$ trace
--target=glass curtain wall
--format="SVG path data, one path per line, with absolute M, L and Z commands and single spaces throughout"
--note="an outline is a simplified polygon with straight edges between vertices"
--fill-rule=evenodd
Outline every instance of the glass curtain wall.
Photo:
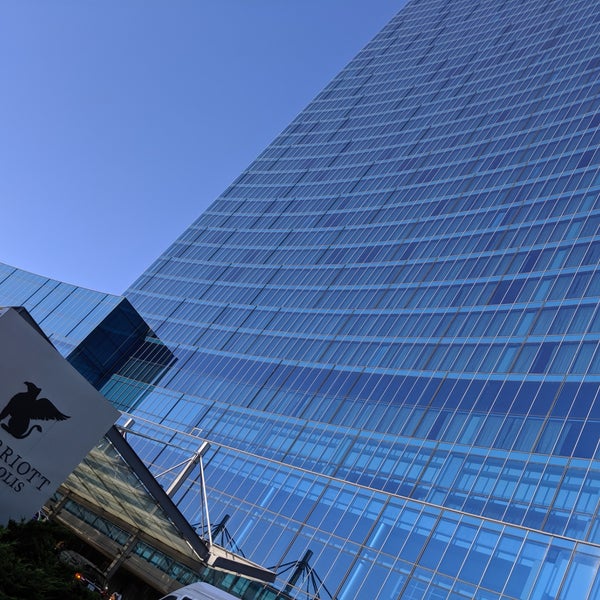
M 263 565 L 287 564 L 312 551 L 311 565 L 331 595 L 341 600 L 408 599 L 600 598 L 597 570 L 600 557 L 598 440 L 599 436 L 600 242 L 600 2 L 593 0 L 412 0 L 173 245 L 133 285 L 126 295 L 177 359 L 161 378 L 135 397 L 124 377 L 109 389 L 111 399 L 151 429 L 156 422 L 173 436 L 198 433 L 214 444 L 205 469 L 214 519 L 228 514 L 235 541 Z M 139 450 L 159 470 L 180 460 L 169 448 L 144 443 Z M 193 520 L 197 484 L 191 482 L 178 500 Z M 154 358 L 148 347 L 127 375 L 135 383 L 137 369 Z

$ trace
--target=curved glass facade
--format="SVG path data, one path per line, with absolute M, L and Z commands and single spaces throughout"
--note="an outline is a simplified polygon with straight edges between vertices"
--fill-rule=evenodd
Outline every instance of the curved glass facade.
M 275 566 L 313 551 L 312 566 L 337 599 L 600 598 L 599 462 L 600 258 L 600 2 L 589 0 L 461 0 L 411 1 L 128 291 L 127 296 L 177 358 L 165 374 L 133 402 L 126 375 L 109 389 L 112 400 L 139 416 L 177 431 L 198 431 L 215 445 L 206 469 L 214 518 L 229 513 L 236 542 L 262 564 Z M 179 460 L 167 449 L 145 445 L 139 451 L 161 469 Z M 151 347 L 131 365 L 131 375 L 153 360 Z M 192 514 L 196 492 L 192 484 L 179 505 Z
M 198 436 L 212 443 L 204 462 L 213 520 L 230 514 L 229 531 L 251 559 L 266 566 L 287 564 L 312 551 L 311 566 L 322 582 L 320 596 L 341 600 L 600 599 L 600 448 L 600 307 L 600 1 L 591 0 L 412 0 L 210 207 L 130 288 L 126 295 L 169 351 L 149 337 L 102 390 L 118 407 L 136 418 L 136 427 L 193 452 Z M 171 446 L 143 440 L 136 448 L 158 474 L 186 458 Z M 178 492 L 179 506 L 193 522 L 199 518 L 198 481 Z M 302 577 L 292 587 L 292 597 L 306 598 Z

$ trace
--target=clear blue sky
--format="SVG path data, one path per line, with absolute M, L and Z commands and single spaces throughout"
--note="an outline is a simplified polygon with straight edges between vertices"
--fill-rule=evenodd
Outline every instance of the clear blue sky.
M 402 0 L 6 0 L 0 4 L 0 196 L 2 225 L 0 261 L 86 287 L 119 294 L 187 227 L 404 4 Z

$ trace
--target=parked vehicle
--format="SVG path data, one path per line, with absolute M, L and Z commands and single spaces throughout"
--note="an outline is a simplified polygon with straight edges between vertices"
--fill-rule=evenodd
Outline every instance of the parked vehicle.
M 202 582 L 198 582 L 179 589 L 161 598 L 161 600 L 238 600 L 240 599 L 207 583 Z
M 74 577 L 77 582 L 88 590 L 96 593 L 103 597 L 108 597 L 107 588 L 108 590 L 107 582 L 101 570 L 90 561 L 79 553 L 69 550 L 61 550 L 58 555 L 60 561 L 72 567 L 76 570 Z

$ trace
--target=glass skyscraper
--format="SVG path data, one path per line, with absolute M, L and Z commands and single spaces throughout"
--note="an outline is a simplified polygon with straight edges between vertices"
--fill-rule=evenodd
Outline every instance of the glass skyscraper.
M 412 0 L 357 56 L 124 295 L 152 330 L 97 385 L 116 406 L 135 419 L 134 429 L 162 442 L 141 438 L 132 444 L 157 474 L 181 462 L 203 439 L 212 443 L 204 464 L 211 514 L 215 523 L 229 514 L 228 531 L 250 559 L 280 571 L 279 585 L 293 598 L 335 598 L 339 600 L 600 599 L 600 396 L 600 0 Z M 191 522 L 199 520 L 198 481 L 190 480 L 176 498 Z M 309 567 L 290 582 L 290 568 L 304 557 Z M 258 600 L 241 586 L 231 593 Z

